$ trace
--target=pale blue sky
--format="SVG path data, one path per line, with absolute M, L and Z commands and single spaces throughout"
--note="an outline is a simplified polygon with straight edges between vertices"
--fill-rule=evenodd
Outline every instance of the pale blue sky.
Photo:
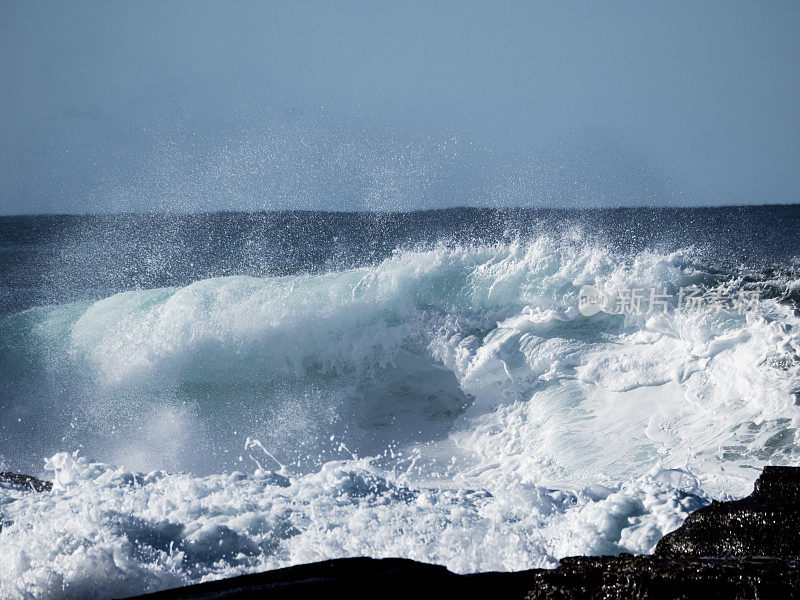
M 800 3 L 796 2 L 337 2 L 49 2 L 0 0 L 0 213 L 312 208 L 327 209 L 409 209 L 459 205 L 575 206 L 752 204 L 797 202 L 800 183 Z

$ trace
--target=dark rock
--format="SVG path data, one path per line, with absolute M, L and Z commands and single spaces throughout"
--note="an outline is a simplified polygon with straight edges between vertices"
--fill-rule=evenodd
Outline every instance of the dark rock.
M 41 480 L 31 476 L 7 472 L 0 472 L 0 485 L 2 484 L 11 485 L 18 488 L 31 489 L 37 492 L 48 492 L 52 490 L 52 482 Z
M 800 557 L 800 497 L 800 467 L 773 467 L 767 466 L 756 482 L 753 493 L 744 499 L 725 503 L 715 502 L 691 514 L 679 529 L 663 538 L 656 547 L 655 555 L 662 557 L 744 557 L 761 556 Z
M 704 558 L 665 558 L 646 556 L 621 555 L 617 557 L 572 557 L 563 559 L 558 569 L 539 573 L 527 600 L 567 600 L 590 599 L 619 600 L 637 599 L 658 600 L 687 599 L 718 600 L 735 600 L 776 598 L 785 599 L 800 598 L 800 565 L 797 561 L 773 558 L 722 559 Z
M 485 598 L 494 596 L 522 600 L 531 588 L 539 571 L 528 571 L 516 573 L 484 573 L 469 575 L 457 575 L 442 567 L 399 558 L 375 559 L 362 557 L 324 561 L 164 591 L 139 597 L 143 600 L 214 600 L 322 598 L 372 599 L 457 598 Z
M 424 598 L 493 599 L 563 600 L 592 599 L 616 600 L 641 599 L 800 599 L 800 467 L 766 467 L 752 495 L 740 501 L 722 503 L 716 502 L 693 513 L 681 528 L 663 538 L 653 556 L 565 557 L 557 569 L 516 572 L 457 575 L 442 567 L 401 559 L 378 560 L 366 558 L 332 560 L 170 590 L 143 597 L 149 600 L 235 600 L 247 598 L 262 598 L 345 597 L 351 600 L 365 598 L 400 598 L 415 600 Z

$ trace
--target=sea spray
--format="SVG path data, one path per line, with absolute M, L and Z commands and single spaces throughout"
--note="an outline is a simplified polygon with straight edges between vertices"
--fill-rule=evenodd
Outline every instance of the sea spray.
M 358 555 L 402 556 L 445 565 L 458 572 L 549 567 L 565 555 L 652 551 L 658 540 L 709 499 L 746 495 L 763 464 L 797 462 L 800 325 L 793 294 L 797 279 L 791 271 L 758 273 L 734 266 L 723 267 L 695 250 L 625 252 L 579 239 L 539 236 L 491 243 L 443 243 L 399 250 L 374 264 L 294 275 L 214 277 L 175 287 L 129 290 L 96 300 L 37 307 L 3 317 L 4 459 L 13 466 L 43 455 L 56 488 L 49 495 L 2 489 L 0 596 L 9 597 L 109 597 L 327 558 Z M 586 285 L 616 291 L 642 286 L 677 294 L 683 289 L 758 291 L 760 301 L 746 310 L 695 310 L 672 303 L 664 312 L 602 310 L 587 316 L 579 310 L 580 289 Z

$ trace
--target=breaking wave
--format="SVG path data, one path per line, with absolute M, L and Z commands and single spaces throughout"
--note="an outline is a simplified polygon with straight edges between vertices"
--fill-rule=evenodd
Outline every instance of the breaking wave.
M 129 594 L 218 577 L 338 556 L 400 556 L 444 564 L 458 572 L 554 566 L 563 555 L 651 551 L 658 540 L 708 499 L 745 495 L 763 465 L 796 462 L 800 453 L 800 319 L 793 303 L 799 279 L 783 274 L 755 274 L 710 262 L 694 251 L 622 253 L 572 239 L 539 237 L 532 241 L 495 244 L 448 244 L 397 252 L 376 265 L 317 274 L 203 279 L 184 287 L 126 291 L 101 300 L 35 308 L 0 319 L 5 421 L 0 454 L 8 465 L 28 467 L 45 455 L 58 489 L 47 496 L 12 490 L 3 492 L 0 570 L 0 596 L 73 597 Z M 619 290 L 634 284 L 675 293 L 691 285 L 714 290 L 760 289 L 761 301 L 748 312 L 673 310 L 640 314 L 580 314 L 577 295 L 584 284 Z

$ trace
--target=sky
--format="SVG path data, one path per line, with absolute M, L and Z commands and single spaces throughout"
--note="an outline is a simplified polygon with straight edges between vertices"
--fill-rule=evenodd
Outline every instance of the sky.
M 790 203 L 800 201 L 800 3 L 795 1 L 597 2 L 338 2 L 72 1 L 0 0 L 0 214 L 298 209 L 351 210 L 408 210 L 470 205 L 491 206 L 571 207 Z

